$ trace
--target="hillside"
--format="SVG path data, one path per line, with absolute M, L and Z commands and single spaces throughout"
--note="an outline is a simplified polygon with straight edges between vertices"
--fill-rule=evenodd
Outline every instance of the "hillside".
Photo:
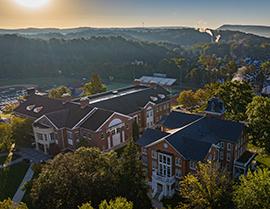
M 266 37 L 270 37 L 270 26 L 266 26 L 248 25 L 223 25 L 216 30 L 223 30 L 238 31 L 246 33 L 248 33 L 260 36 Z

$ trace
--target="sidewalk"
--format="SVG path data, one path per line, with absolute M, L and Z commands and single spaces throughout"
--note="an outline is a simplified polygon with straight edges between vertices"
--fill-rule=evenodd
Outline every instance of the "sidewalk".
M 23 198 L 25 193 L 24 188 L 25 184 L 31 180 L 33 176 L 34 172 L 33 173 L 32 166 L 34 164 L 31 164 L 28 169 L 24 177 L 24 178 L 21 183 L 14 196 L 12 200 L 16 203 L 20 203 L 21 202 Z
M 23 161 L 24 158 L 22 157 L 20 158 L 19 158 L 10 162 L 7 164 L 0 165 L 0 169 L 8 167 L 18 163 L 22 161 Z

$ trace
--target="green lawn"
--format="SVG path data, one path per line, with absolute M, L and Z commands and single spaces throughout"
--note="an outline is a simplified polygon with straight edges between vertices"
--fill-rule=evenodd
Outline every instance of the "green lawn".
M 23 161 L 10 167 L 6 170 L 0 170 L 0 201 L 7 198 L 11 198 L 12 199 L 22 181 L 27 170 L 29 166 L 29 164 Z

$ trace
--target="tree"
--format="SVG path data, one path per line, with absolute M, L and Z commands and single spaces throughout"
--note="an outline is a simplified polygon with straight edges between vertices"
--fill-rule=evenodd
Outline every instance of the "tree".
M 239 121 L 244 121 L 246 118 L 246 112 L 247 106 L 252 100 L 254 94 L 252 89 L 250 85 L 245 82 L 241 82 L 235 81 L 233 82 L 227 82 L 221 85 L 218 92 L 218 95 L 223 102 L 224 102 L 226 110 L 225 117 L 228 119 Z
M 132 130 L 133 136 L 133 140 L 136 141 L 137 141 L 139 137 L 139 131 L 140 133 L 139 129 L 139 126 L 137 122 L 135 121 L 134 121 L 132 126 L 133 132 Z
M 44 209 L 53 208 L 57 209 L 76 208 L 77 206 L 90 201 L 95 208 L 103 199 L 112 199 L 117 197 L 117 189 L 119 173 L 119 163 L 116 152 L 101 153 L 101 151 L 95 148 L 81 148 L 74 152 L 75 153 L 60 154 L 43 166 L 38 178 L 34 179 L 32 188 L 31 189 L 31 197 L 34 208 Z
M 212 162 L 206 164 L 200 163 L 198 164 L 196 174 L 189 174 L 185 176 L 183 180 L 180 184 L 180 192 L 183 198 L 185 198 L 185 202 L 180 205 L 180 207 L 198 209 L 205 208 L 210 209 L 214 209 L 223 208 L 221 209 L 229 208 L 232 188 L 228 174 L 217 169 L 216 165 Z
M 250 139 L 254 144 L 259 146 L 264 149 L 269 153 L 270 153 L 270 98 L 263 97 L 259 96 L 257 96 L 253 98 L 252 102 L 248 105 L 246 115 L 247 113 L 248 131 L 248 135 Z
M 99 209 L 133 209 L 133 203 L 128 201 L 124 198 L 119 197 L 114 200 L 110 200 L 109 204 L 105 199 L 99 206 Z
M 65 86 L 61 86 L 50 90 L 48 94 L 49 99 L 50 98 L 57 99 L 63 98 L 63 95 L 69 95 L 70 97 L 71 93 L 71 92 L 69 88 Z
M 12 200 L 8 199 L 7 200 L 3 200 L 2 203 L 0 200 L 0 208 L 3 209 L 28 209 L 28 207 L 23 203 L 15 204 L 17 203 L 12 202 Z
M 91 77 L 90 82 L 86 83 L 82 88 L 84 90 L 84 94 L 86 95 L 90 95 L 104 92 L 108 89 L 107 88 L 102 82 L 98 74 L 93 74 Z
M 248 176 L 241 176 L 240 179 L 240 183 L 235 188 L 234 194 L 234 198 L 233 199 L 238 209 L 269 209 L 270 203 L 270 170 L 266 169 L 258 169 L 257 171 L 253 173 L 250 170 L 247 175 Z
M 99 208 L 100 209 L 133 209 L 133 204 L 132 202 L 128 202 L 125 198 L 119 197 L 114 200 L 110 200 L 109 203 L 105 200 L 100 203 Z M 91 203 L 86 203 L 84 204 L 78 209 L 94 209 L 91 205 Z
M 178 99 L 177 97 L 178 104 L 182 105 L 183 107 L 188 109 L 191 110 L 195 108 L 198 104 L 198 100 L 195 97 L 195 93 L 191 90 L 185 90 L 187 91 L 182 91 L 179 95 Z
M 31 142 L 32 124 L 32 120 L 23 118 L 15 117 L 13 117 L 11 121 L 12 133 L 13 138 L 17 146 L 18 145 L 23 146 L 30 145 L 32 141 Z
M 12 135 L 12 130 L 11 125 L 2 123 L 0 123 L 0 151 L 7 151 L 9 150 L 11 146 L 14 141 Z
M 131 139 L 124 150 L 120 160 L 120 169 L 119 188 L 120 196 L 125 197 L 133 202 L 135 208 L 146 209 L 151 208 L 151 201 L 147 195 L 148 189 L 145 173 L 140 157 L 139 147 L 134 143 Z
M 265 76 L 269 76 L 270 74 L 270 61 L 267 61 L 261 64 L 261 69 L 263 72 Z

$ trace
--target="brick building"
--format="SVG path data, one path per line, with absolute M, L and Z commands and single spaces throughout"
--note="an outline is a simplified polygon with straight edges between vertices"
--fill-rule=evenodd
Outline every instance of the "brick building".
M 37 95 L 34 89 L 28 91 L 28 95 L 26 99 L 20 103 L 19 107 L 15 109 L 14 113 L 18 116 L 29 118 L 33 120 L 33 131 L 37 149 L 49 154 L 55 154 L 62 151 L 73 150 L 82 143 L 87 143 L 87 145 L 97 147 L 104 151 L 118 148 L 124 145 L 126 141 L 132 138 L 132 126 L 136 120 L 141 132 L 146 128 L 154 128 L 156 124 L 162 117 L 170 112 L 170 97 L 169 92 L 157 85 L 150 87 L 139 85 L 116 90 L 81 98 L 71 100 L 71 98 L 57 99 L 51 99 L 46 96 Z
M 178 188 L 179 182 L 181 178 L 190 172 L 195 172 L 197 162 L 205 162 L 209 160 L 214 161 L 220 169 L 226 169 L 236 176 L 245 173 L 250 165 L 251 161 L 255 155 L 246 151 L 247 142 L 244 133 L 244 124 L 238 122 L 230 121 L 222 119 L 225 111 L 222 102 L 214 97 L 208 104 L 205 114 L 201 115 L 190 114 L 178 111 L 172 111 L 169 116 L 165 117 L 161 122 L 161 130 L 153 129 L 147 129 L 138 141 L 142 151 L 142 160 L 147 169 L 148 179 L 152 189 L 152 195 L 160 200 L 164 197 L 171 197 Z M 244 162 L 241 163 L 243 156 L 246 156 Z

